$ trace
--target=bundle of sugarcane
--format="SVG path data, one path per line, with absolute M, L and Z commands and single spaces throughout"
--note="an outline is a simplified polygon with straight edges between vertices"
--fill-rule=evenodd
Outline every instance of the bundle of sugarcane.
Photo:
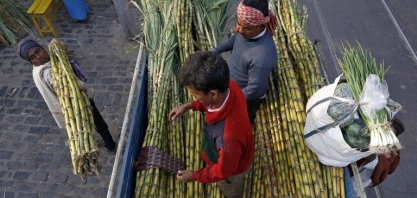
M 363 49 L 359 43 L 357 49 L 350 46 L 346 47 L 343 46 L 342 55 L 343 58 L 338 60 L 341 69 L 345 76 L 354 100 L 360 105 L 359 112 L 360 117 L 365 123 L 368 128 L 368 132 L 370 135 L 370 139 L 369 148 L 370 152 L 378 154 L 386 154 L 395 153 L 402 148 L 402 147 L 390 124 L 392 112 L 388 111 L 386 107 L 389 99 L 388 87 L 384 78 L 386 71 L 383 62 L 378 66 L 371 53 Z
M 256 155 L 250 172 L 245 180 L 245 197 L 283 197 L 287 196 L 316 197 L 343 197 L 344 185 L 339 183 L 343 169 L 322 166 L 315 155 L 304 146 L 302 129 L 305 122 L 305 113 L 304 108 L 306 99 L 320 86 L 321 78 L 318 72 L 317 58 L 314 53 L 311 43 L 305 38 L 304 25 L 299 27 L 300 23 L 295 20 L 304 20 L 300 24 L 305 24 L 305 18 L 299 17 L 295 19 L 287 26 L 293 33 L 300 31 L 292 36 L 284 30 L 283 26 L 293 14 L 288 12 L 297 7 L 295 0 L 291 3 L 279 1 L 271 1 L 278 9 L 285 5 L 290 8 L 282 9 L 283 14 L 280 23 L 279 33 L 275 39 L 279 52 L 280 61 L 276 72 L 270 80 L 271 88 L 267 95 L 267 100 L 260 110 L 256 122 Z M 179 89 L 176 79 L 176 67 L 181 64 L 190 53 L 199 50 L 209 50 L 213 47 L 218 45 L 225 31 L 221 34 L 216 32 L 226 20 L 222 19 L 217 23 L 205 18 L 209 16 L 223 16 L 228 2 L 199 1 L 195 2 L 187 1 L 157 1 L 143 0 L 142 4 L 144 35 L 149 54 L 148 63 L 150 70 L 150 110 L 149 115 L 150 121 L 146 134 L 144 146 L 155 145 L 181 159 L 188 165 L 187 169 L 195 170 L 202 167 L 199 143 L 204 117 L 198 113 L 183 116 L 180 122 L 166 124 L 168 111 L 182 103 L 189 102 L 189 96 L 187 92 Z M 136 184 L 136 197 L 150 196 L 177 197 L 220 197 L 218 187 L 213 185 L 189 184 L 183 185 L 171 175 L 162 170 L 155 169 L 138 172 Z M 165 38 L 172 38 L 172 31 L 176 31 L 177 46 Z M 178 59 L 166 56 L 172 52 Z M 297 47 L 302 48 L 297 51 L 292 50 Z M 216 11 L 216 14 L 204 13 Z M 191 10 L 193 2 L 196 6 Z M 214 7 L 198 7 L 209 5 Z M 216 27 L 216 31 L 209 28 Z
M 177 68 L 185 59 L 190 54 L 203 47 L 196 43 L 192 26 L 197 26 L 192 23 L 197 21 L 194 16 L 195 11 L 191 1 L 181 1 L 175 0 L 171 1 L 143 0 L 141 10 L 143 14 L 143 18 L 144 38 L 148 53 L 149 81 L 149 94 L 151 103 L 149 105 L 149 123 L 147 128 L 143 146 L 153 145 L 163 150 L 184 161 L 188 170 L 196 170 L 204 166 L 201 156 L 201 151 L 200 140 L 204 118 L 203 114 L 199 113 L 190 113 L 181 117 L 181 121 L 168 124 L 167 112 L 178 105 L 191 101 L 190 96 L 185 89 L 180 89 L 177 80 Z M 157 196 L 168 197 L 192 197 L 196 196 L 201 197 L 212 197 L 219 194 L 217 187 L 213 185 L 205 185 L 195 182 L 185 184 L 177 179 L 172 175 L 161 169 L 150 169 L 137 172 L 136 189 L 135 197 L 153 197 Z M 206 35 L 202 31 L 198 39 L 205 40 Z M 207 1 L 203 5 L 212 4 L 212 1 Z M 226 2 L 214 6 L 226 4 Z M 205 49 L 208 49 L 207 44 Z
M 210 50 L 219 45 L 221 42 L 224 36 L 228 33 L 225 28 L 228 21 L 231 17 L 229 17 L 227 12 L 229 11 L 230 4 L 226 1 L 211 1 L 205 0 L 203 1 L 194 1 L 195 16 L 193 19 L 194 26 L 197 33 L 196 39 L 197 45 L 200 50 Z
M 168 125 L 168 113 L 174 104 L 178 104 L 179 89 L 173 89 L 178 87 L 173 74 L 174 68 L 177 64 L 176 51 L 177 42 L 175 26 L 173 14 L 173 3 L 169 1 L 153 1 L 143 0 L 142 5 L 144 38 L 148 54 L 149 82 L 149 109 L 148 114 L 149 119 L 143 146 L 154 146 L 168 153 L 174 154 L 174 156 L 184 161 L 182 145 L 183 141 L 183 134 L 177 131 L 183 131 L 180 124 L 172 125 Z M 153 197 L 184 194 L 184 189 L 183 184 L 176 182 L 176 178 L 166 171 L 158 168 L 153 168 L 137 172 L 135 197 Z
M 282 26 L 278 31 L 282 30 L 275 38 L 276 43 L 278 40 L 281 44 L 277 44 L 278 50 L 281 46 L 287 50 L 280 50 L 279 57 L 291 59 L 283 63 L 282 67 L 289 66 L 293 66 L 294 75 L 286 75 L 289 81 L 296 79 L 297 84 L 300 88 L 300 92 L 295 88 L 293 93 L 299 97 L 299 106 L 296 110 L 303 118 L 301 123 L 305 123 L 305 114 L 298 111 L 302 110 L 303 112 L 307 100 L 320 88 L 324 85 L 323 79 L 319 69 L 318 57 L 314 50 L 314 46 L 307 38 L 305 28 L 307 17 L 305 7 L 303 12 L 300 10 L 296 1 L 281 0 L 273 1 L 276 9 L 278 23 Z M 343 168 L 333 167 L 327 166 L 319 163 L 320 169 L 322 173 L 323 177 L 321 178 L 325 184 L 323 187 L 328 197 L 344 197 Z M 317 157 L 310 152 L 317 163 Z M 284 84 L 280 86 L 286 88 Z
M 306 99 L 312 95 L 323 83 L 318 69 L 317 58 L 312 45 L 306 38 L 304 27 L 305 18 L 298 16 L 296 1 L 270 1 L 271 8 L 277 13 L 278 28 L 274 40 L 277 46 L 279 57 L 279 63 L 270 80 L 270 89 L 267 94 L 265 105 L 261 106 L 256 119 L 257 126 L 254 133 L 264 138 L 257 139 L 258 144 L 263 146 L 261 152 L 263 161 L 254 160 L 253 168 L 257 167 L 268 172 L 267 177 L 261 180 L 254 180 L 252 186 L 262 185 L 267 187 L 265 196 L 270 197 L 344 197 L 343 169 L 326 167 L 319 163 L 317 156 L 308 149 L 305 144 L 303 134 L 306 113 L 305 112 Z M 247 193 L 247 197 L 256 195 Z M 261 170 L 252 170 L 253 173 Z
M 300 83 L 301 93 L 305 102 L 320 88 L 324 85 L 324 83 L 318 65 L 318 59 L 314 51 L 314 47 L 306 36 L 306 23 L 307 19 L 306 8 L 302 9 L 299 8 L 296 0 L 276 0 L 274 1 L 270 1 L 272 9 L 275 9 L 275 13 L 277 13 L 277 18 L 281 24 L 282 34 L 286 39 L 288 51 L 289 55 L 293 57 L 293 64 L 295 76 Z
M 65 117 L 66 128 L 69 139 L 67 142 L 69 146 L 70 150 L 73 167 L 73 173 L 80 175 L 83 180 L 88 176 L 95 175 L 99 176 L 99 174 L 102 170 L 102 165 L 99 160 L 99 151 L 97 147 L 95 136 L 95 125 L 89 100 L 85 92 L 80 90 L 80 84 L 72 69 L 67 56 L 67 51 L 64 45 L 56 39 L 52 39 L 48 46 L 52 69 L 52 73 L 56 92 L 58 97 L 61 108 Z
M 16 44 L 19 40 L 21 38 L 27 35 L 31 31 L 32 21 L 30 17 L 20 5 L 14 0 L 0 0 L 0 33 L 12 44 Z

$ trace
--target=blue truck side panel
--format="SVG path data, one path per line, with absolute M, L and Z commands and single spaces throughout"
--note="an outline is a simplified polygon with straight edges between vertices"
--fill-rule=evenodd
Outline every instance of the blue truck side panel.
M 146 57 L 145 57 L 141 66 L 139 77 L 138 88 L 137 94 L 135 98 L 135 102 L 134 106 L 132 110 L 132 116 L 130 122 L 129 132 L 124 154 L 123 161 L 120 172 L 118 185 L 116 195 L 117 198 L 129 198 L 133 197 L 135 188 L 134 182 L 136 175 L 133 169 L 133 164 L 136 158 L 138 152 L 142 145 L 147 125 L 147 76 Z

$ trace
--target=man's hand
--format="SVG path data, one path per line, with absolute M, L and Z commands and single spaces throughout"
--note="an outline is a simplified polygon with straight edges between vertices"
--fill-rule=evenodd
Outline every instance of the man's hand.
M 169 121 L 173 121 L 178 117 L 188 110 L 192 108 L 191 103 L 186 103 L 188 104 L 184 104 L 173 109 L 171 111 L 169 114 Z
M 189 182 L 194 181 L 193 177 L 192 176 L 193 171 L 187 170 L 179 170 L 177 174 L 177 179 L 178 179 L 183 182 Z
M 79 85 L 79 89 L 87 94 L 87 87 L 83 85 Z

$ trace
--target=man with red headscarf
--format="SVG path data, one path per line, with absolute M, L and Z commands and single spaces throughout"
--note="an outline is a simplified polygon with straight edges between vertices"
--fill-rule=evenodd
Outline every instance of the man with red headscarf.
M 231 36 L 228 40 L 212 50 L 213 51 L 219 53 L 233 50 L 230 57 L 227 61 L 229 66 L 231 79 L 237 83 L 243 92 L 247 100 L 248 114 L 252 124 L 262 101 L 263 101 L 269 86 L 269 82 L 268 77 L 272 70 L 276 67 L 278 59 L 277 51 L 272 36 L 273 35 L 277 24 L 275 16 L 268 8 L 268 0 L 244 0 L 238 4 L 237 13 L 237 25 L 235 34 Z

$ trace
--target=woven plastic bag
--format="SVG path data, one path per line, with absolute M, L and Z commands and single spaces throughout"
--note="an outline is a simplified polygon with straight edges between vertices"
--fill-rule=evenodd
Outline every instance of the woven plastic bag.
M 343 98 L 335 97 L 333 95 L 337 85 L 342 75 L 341 75 L 335 79 L 334 83 L 323 87 L 316 92 L 308 101 L 306 106 L 307 112 L 306 122 L 304 130 L 305 140 L 306 144 L 312 152 L 313 152 L 317 155 L 320 162 L 326 165 L 338 167 L 343 167 L 351 163 L 372 154 L 369 151 L 363 152 L 350 147 L 345 141 L 339 126 L 341 124 L 346 120 L 350 119 L 356 113 L 357 109 L 354 110 L 349 113 L 342 119 L 336 121 L 328 115 L 327 110 L 331 101 L 340 101 L 355 105 L 355 101 Z

